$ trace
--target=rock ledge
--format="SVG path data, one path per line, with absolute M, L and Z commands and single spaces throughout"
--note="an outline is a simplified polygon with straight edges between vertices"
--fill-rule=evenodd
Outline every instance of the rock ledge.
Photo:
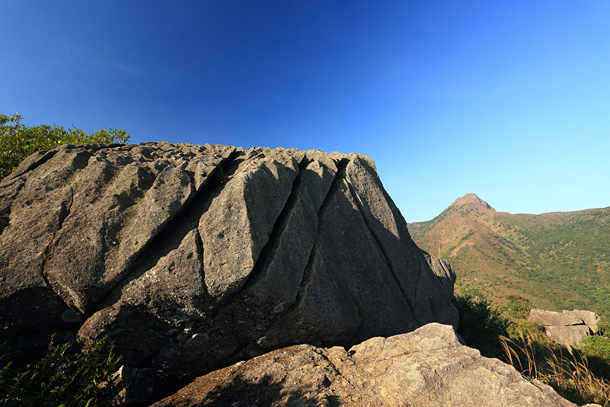
M 500 407 L 516 406 L 523 407 L 572 407 L 576 405 L 559 396 L 551 387 L 537 381 L 529 382 L 512 367 L 497 360 L 482 357 L 478 351 L 463 345 L 451 326 L 431 323 L 412 332 L 387 338 L 372 338 L 347 350 L 341 347 L 321 348 L 309 345 L 299 345 L 277 350 L 245 362 L 241 362 L 199 378 L 173 395 L 156 403 L 153 407 L 220 406 L 371 406 L 408 406 L 431 407 L 459 406 Z

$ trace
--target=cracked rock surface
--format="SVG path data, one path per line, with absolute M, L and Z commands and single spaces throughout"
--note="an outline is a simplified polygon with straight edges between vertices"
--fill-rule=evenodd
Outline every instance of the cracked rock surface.
M 576 405 L 562 398 L 549 386 L 537 381 L 530 382 L 511 366 L 494 359 L 482 357 L 478 351 L 462 344 L 451 326 L 431 323 L 412 332 L 387 338 L 375 337 L 347 350 L 342 347 L 322 348 L 309 345 L 298 345 L 273 351 L 245 362 L 241 362 L 198 378 L 171 396 L 156 403 L 153 407 L 220 406 L 407 406 L 430 407 L 464 406 L 495 407 L 572 407 Z
M 302 343 L 350 346 L 374 336 L 388 336 L 411 331 L 430 322 L 457 325 L 457 312 L 448 298 L 447 276 L 433 272 L 430 259 L 411 241 L 405 221 L 382 186 L 372 161 L 363 155 L 277 149 L 159 143 L 143 143 L 139 145 L 69 145 L 28 157 L 15 172 L 0 183 L 0 334 L 23 351 L 43 350 L 52 332 L 85 343 L 103 335 L 111 336 L 126 365 L 154 370 L 158 380 L 170 383 L 207 372 L 281 347 Z
M 601 318 L 592 311 L 579 310 L 556 312 L 537 309 L 531 309 L 529 316 L 530 319 L 542 326 L 547 336 L 552 340 L 557 343 L 570 346 L 574 345 L 579 346 L 583 339 L 597 332 L 597 325 Z

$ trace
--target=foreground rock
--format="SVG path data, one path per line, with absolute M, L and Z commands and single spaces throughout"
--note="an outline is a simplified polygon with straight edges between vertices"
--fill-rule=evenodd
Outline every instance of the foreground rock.
M 156 403 L 154 407 L 205 406 L 420 406 L 480 406 L 501 407 L 505 406 L 566 407 L 575 405 L 559 396 L 552 388 L 539 382 L 529 382 L 512 367 L 497 360 L 482 357 L 478 351 L 462 344 L 451 326 L 431 323 L 411 333 L 385 338 L 373 338 L 353 347 L 348 351 L 341 347 L 321 348 L 308 345 L 299 345 L 277 350 L 245 362 L 241 362 L 199 378 L 170 397 Z
M 369 158 L 359 155 L 278 149 L 145 143 L 138 145 L 112 145 L 67 146 L 29 156 L 15 172 L 0 183 L 0 334 L 27 353 L 44 350 L 50 334 L 57 333 L 59 338 L 76 338 L 81 344 L 105 335 L 112 338 L 127 367 L 152 369 L 164 384 L 209 371 L 274 349 L 298 343 L 354 344 L 373 336 L 387 336 L 411 331 L 432 321 L 457 325 L 457 314 L 442 284 L 424 255 L 411 240 L 404 219 L 386 193 Z
M 580 310 L 556 312 L 537 309 L 531 309 L 529 318 L 541 325 L 550 339 L 557 343 L 565 345 L 579 345 L 582 340 L 588 336 L 597 332 L 597 327 L 600 317 L 593 312 Z

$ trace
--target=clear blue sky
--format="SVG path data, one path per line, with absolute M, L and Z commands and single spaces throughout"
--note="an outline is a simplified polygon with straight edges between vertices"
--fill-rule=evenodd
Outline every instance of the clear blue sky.
M 360 153 L 373 157 L 384 184 L 408 222 L 432 219 L 458 197 L 472 191 L 500 211 L 538 213 L 610 206 L 610 2 L 603 0 L 366 1 L 154 1 L 60 1 L 2 0 L 0 87 L 0 113 L 21 113 L 26 125 L 54 124 L 93 131 L 109 127 L 125 129 L 131 134 L 131 142 L 160 141 L 297 148 Z

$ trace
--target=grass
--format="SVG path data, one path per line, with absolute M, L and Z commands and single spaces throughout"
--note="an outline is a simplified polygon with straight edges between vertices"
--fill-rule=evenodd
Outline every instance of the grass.
M 610 382 L 603 378 L 598 377 L 589 367 L 588 359 L 585 355 L 569 347 L 565 348 L 549 343 L 541 343 L 530 337 L 523 334 L 515 341 L 507 337 L 500 337 L 505 354 L 505 360 L 529 378 L 538 380 L 549 385 L 565 398 L 577 404 L 596 403 L 605 407 L 610 406 Z
M 596 403 L 606 407 L 610 407 L 610 337 L 606 336 L 610 331 L 606 322 L 601 322 L 598 334 L 587 338 L 579 349 L 561 346 L 550 341 L 540 326 L 527 318 L 532 304 L 526 299 L 518 296 L 507 297 L 507 306 L 497 307 L 485 299 L 474 297 L 457 295 L 454 300 L 460 315 L 460 327 L 458 331 L 469 346 L 479 349 L 484 356 L 496 357 L 512 365 L 528 378 L 538 380 L 551 386 L 563 397 L 577 404 Z

